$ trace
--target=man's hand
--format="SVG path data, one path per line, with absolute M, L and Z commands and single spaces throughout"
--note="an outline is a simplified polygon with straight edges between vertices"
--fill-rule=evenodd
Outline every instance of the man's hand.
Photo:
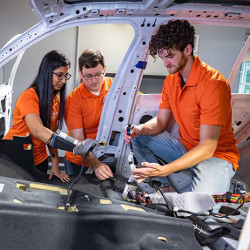
M 161 166 L 158 164 L 154 163 L 142 162 L 141 164 L 142 168 L 133 168 L 132 173 L 133 176 L 137 181 L 139 183 L 145 180 L 146 179 L 162 175 L 162 170 L 163 166 Z
M 79 143 L 74 147 L 73 151 L 74 155 L 78 155 L 80 154 L 84 156 L 89 149 L 93 146 L 99 145 L 97 144 L 99 143 L 95 140 L 88 138 L 87 139 Z
M 130 135 L 127 134 L 127 128 L 128 126 L 125 127 L 123 133 L 124 139 L 126 144 L 128 145 L 130 143 L 131 139 L 132 139 L 140 135 L 141 131 L 141 127 L 139 124 L 138 126 L 132 125 L 131 128 Z
M 105 180 L 111 177 L 113 177 L 113 174 L 110 168 L 105 164 L 101 162 L 100 163 L 96 168 L 95 166 L 94 170 L 95 174 L 98 179 L 101 180 Z

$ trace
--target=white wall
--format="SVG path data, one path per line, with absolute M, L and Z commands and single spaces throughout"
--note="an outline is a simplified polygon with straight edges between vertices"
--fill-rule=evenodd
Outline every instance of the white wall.
M 201 59 L 213 67 L 219 70 L 224 76 L 227 79 L 241 50 L 246 38 L 246 34 L 250 30 L 245 28 L 231 27 L 223 27 L 207 26 L 205 29 L 200 26 L 196 26 L 196 31 L 200 36 L 199 44 L 198 53 Z M 231 87 L 233 93 L 237 93 L 239 80 L 239 75 L 237 75 L 233 84 Z
M 78 53 L 79 57 L 82 51 L 88 48 L 98 49 L 102 52 L 105 57 L 105 61 L 107 66 L 107 71 L 111 73 L 117 73 L 118 67 L 122 61 L 125 54 L 128 48 L 134 37 L 134 30 L 132 26 L 128 24 L 98 24 L 96 25 L 92 25 L 84 26 L 80 27 L 79 35 Z
M 0 48 L 1 48 L 14 36 L 18 34 L 21 34 L 29 28 L 37 23 L 39 20 L 36 16 L 31 10 L 30 6 L 27 1 L 28 0 L 2 0 L 1 2 L 0 13 L 0 29 L 1 33 L 0 38 Z
M 238 55 L 241 50 L 246 37 L 246 33 L 250 31 L 245 28 L 231 27 L 207 26 L 195 25 L 196 34 L 200 36 L 199 37 L 198 50 L 196 54 L 200 57 L 200 59 L 218 70 L 223 74 L 225 78 L 228 78 L 235 61 Z M 161 59 L 157 59 L 155 63 L 152 58 L 149 58 L 148 66 L 144 74 L 153 75 L 166 75 L 167 73 L 166 69 L 163 66 Z M 238 82 L 239 80 L 237 75 L 232 87 L 232 92 L 237 92 L 238 88 Z
M 56 49 L 61 51 L 70 59 L 71 65 L 70 73 L 74 76 L 75 68 L 75 52 L 76 28 L 71 28 L 66 30 L 58 32 L 43 40 L 26 50 L 26 51 L 22 59 L 18 68 L 14 83 L 13 103 L 12 108 L 17 98 L 23 90 L 27 88 L 31 83 L 37 74 L 40 63 L 43 57 L 48 51 Z M 74 77 L 67 82 L 67 90 L 68 88 L 72 89 L 73 87 Z

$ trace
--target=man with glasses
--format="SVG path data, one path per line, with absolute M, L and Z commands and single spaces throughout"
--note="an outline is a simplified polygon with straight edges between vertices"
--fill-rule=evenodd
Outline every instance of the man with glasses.
M 106 69 L 104 58 L 100 51 L 89 49 L 83 52 L 79 58 L 78 62 L 79 66 L 78 70 L 82 83 L 69 94 L 66 101 L 66 110 L 65 119 L 69 135 L 81 141 L 85 140 L 87 138 L 95 139 L 97 134 L 100 119 L 105 99 L 113 80 L 112 78 L 105 77 Z M 83 161 L 82 156 L 74 155 L 70 152 L 66 152 L 65 163 L 65 172 L 69 175 L 78 175 L 83 164 L 85 165 L 83 173 L 87 172 L 88 166 L 92 167 L 98 179 L 103 180 L 113 177 L 113 174 L 110 167 L 98 160 L 94 154 L 90 153 L 84 164 Z

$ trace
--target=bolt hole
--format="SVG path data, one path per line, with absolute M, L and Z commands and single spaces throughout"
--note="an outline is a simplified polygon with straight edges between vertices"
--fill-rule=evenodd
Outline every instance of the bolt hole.
M 132 68 L 131 73 L 134 73 L 134 70 Z
M 242 124 L 241 123 L 243 122 L 240 121 L 236 122 L 237 127 L 238 126 Z
M 123 122 L 124 118 L 123 117 L 119 117 L 118 121 L 119 119 L 119 122 Z

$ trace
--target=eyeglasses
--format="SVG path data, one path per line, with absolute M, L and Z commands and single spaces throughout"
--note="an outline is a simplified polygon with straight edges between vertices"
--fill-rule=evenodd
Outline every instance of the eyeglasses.
M 102 73 L 98 73 L 93 75 L 89 74 L 90 75 L 83 75 L 82 73 L 83 78 L 85 78 L 87 80 L 91 80 L 95 77 L 97 79 L 99 79 L 104 76 L 104 75 L 103 71 Z
M 54 73 L 52 74 L 55 74 L 57 76 L 58 80 L 63 80 L 64 79 L 69 80 L 71 78 L 71 74 L 68 73 L 64 75 L 65 74 L 59 73 L 52 72 Z

